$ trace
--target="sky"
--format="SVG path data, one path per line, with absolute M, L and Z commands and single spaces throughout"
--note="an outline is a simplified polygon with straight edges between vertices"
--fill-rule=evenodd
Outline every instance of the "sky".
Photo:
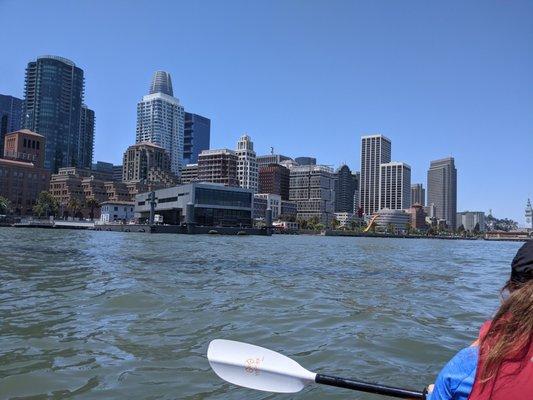
M 344 163 L 354 170 L 360 170 L 360 136 L 379 132 L 392 140 L 392 160 L 406 162 L 412 167 L 412 182 L 426 183 L 429 161 L 453 155 L 458 172 L 458 210 L 492 211 L 496 217 L 510 217 L 523 224 L 526 199 L 533 196 L 533 1 L 381 1 L 300 0 L 238 1 L 114 1 L 110 0 L 44 1 L 0 0 L 0 93 L 23 97 L 25 65 L 40 55 L 51 54 L 69 58 L 85 71 L 85 103 L 96 112 L 94 159 L 120 164 L 124 150 L 135 142 L 136 104 L 148 91 L 153 72 L 162 68 L 172 75 L 174 94 L 188 111 L 211 118 L 211 148 L 233 147 L 244 132 L 251 136 L 258 154 L 274 152 L 290 156 L 315 156 L 319 163 L 337 167 Z

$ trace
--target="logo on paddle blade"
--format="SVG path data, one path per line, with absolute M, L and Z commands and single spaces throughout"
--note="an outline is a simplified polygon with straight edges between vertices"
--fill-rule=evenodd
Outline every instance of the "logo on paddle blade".
M 264 358 L 260 358 L 256 357 L 258 358 L 250 358 L 246 359 L 245 364 L 245 372 L 249 374 L 259 375 L 261 365 L 264 359 Z

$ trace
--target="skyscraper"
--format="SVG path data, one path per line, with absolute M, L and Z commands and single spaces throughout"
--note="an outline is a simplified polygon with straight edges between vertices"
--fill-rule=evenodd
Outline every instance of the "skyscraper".
M 239 186 L 239 181 L 237 177 L 237 166 L 238 158 L 235 151 L 227 149 L 210 149 L 201 152 L 198 158 L 198 181 L 203 182 L 219 183 L 228 186 Z
M 208 150 L 210 147 L 210 121 L 209 119 L 199 115 L 185 112 L 184 135 L 184 164 L 193 164 L 198 162 L 198 155 L 204 150 Z
M 80 140 L 80 131 L 82 127 L 82 108 L 84 93 L 84 75 L 83 70 L 75 66 L 73 62 L 65 58 L 54 56 L 42 56 L 33 61 L 29 62 L 26 70 L 24 107 L 23 112 L 23 126 L 46 137 L 45 162 L 45 167 L 56 173 L 59 167 L 80 165 L 80 153 L 84 153 L 86 143 Z M 90 167 L 92 159 L 87 163 Z
M 335 175 L 335 212 L 345 212 L 354 213 L 354 195 L 356 188 L 356 176 L 352 174 L 350 168 L 346 165 L 342 165 L 337 171 Z
M 137 116 L 136 143 L 149 142 L 157 145 L 165 149 L 169 154 L 171 162 L 171 171 L 178 176 L 183 165 L 184 133 L 184 109 L 177 98 L 173 97 L 171 78 L 168 73 L 162 71 L 158 71 L 154 74 L 150 90 L 150 94 L 144 96 L 137 106 Z
M 427 201 L 428 205 L 434 204 L 436 212 L 436 218 L 445 220 L 449 228 L 456 229 L 457 197 L 457 171 L 454 164 L 454 157 L 447 158 L 431 161 L 427 176 Z
M 258 187 L 259 193 L 267 193 L 280 195 L 282 200 L 289 200 L 289 187 L 290 173 L 289 169 L 279 164 L 273 163 L 259 168 Z
M 4 144 L 4 138 L 6 133 L 17 131 L 21 128 L 21 124 L 23 105 L 23 100 L 12 96 L 0 94 L 0 158 L 3 154 Z
M 244 188 L 252 189 L 255 194 L 258 190 L 258 165 L 256 159 L 256 154 L 253 148 L 253 143 L 248 135 L 244 134 L 237 143 L 237 147 L 236 154 L 238 158 L 237 169 L 237 176 L 239 181 L 239 185 Z
M 379 187 L 380 165 L 391 161 L 391 141 L 383 135 L 370 135 L 361 137 L 361 160 L 360 183 L 360 190 L 359 205 L 365 215 L 370 215 L 379 210 Z
M 379 209 L 406 209 L 411 207 L 411 170 L 410 166 L 402 162 L 388 162 L 380 165 L 380 170 Z
M 425 190 L 422 184 L 421 183 L 411 184 L 411 203 L 412 205 L 416 204 L 420 204 L 421 206 L 425 206 Z
M 92 163 L 94 148 L 94 132 L 95 116 L 94 111 L 90 109 L 84 104 L 82 104 L 80 123 L 80 135 L 78 151 L 78 166 L 88 169 L 92 168 Z

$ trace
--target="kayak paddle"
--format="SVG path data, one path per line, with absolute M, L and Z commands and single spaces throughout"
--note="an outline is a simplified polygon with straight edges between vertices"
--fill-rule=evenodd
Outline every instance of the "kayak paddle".
M 207 355 L 211 367 L 220 378 L 236 385 L 262 391 L 282 393 L 293 393 L 301 391 L 307 383 L 315 383 L 406 399 L 417 399 L 426 400 L 426 392 L 421 392 L 359 381 L 314 373 L 305 369 L 295 361 L 281 354 L 265 348 L 241 342 L 221 339 L 214 339 L 209 345 Z

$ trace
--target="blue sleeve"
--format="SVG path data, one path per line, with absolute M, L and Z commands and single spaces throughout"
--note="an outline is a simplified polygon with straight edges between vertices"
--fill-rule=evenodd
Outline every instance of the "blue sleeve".
M 439 374 L 435 383 L 433 392 L 428 396 L 427 400 L 467 400 L 472 389 L 475 377 L 478 358 L 478 347 L 468 347 L 458 352 L 445 366 Z

